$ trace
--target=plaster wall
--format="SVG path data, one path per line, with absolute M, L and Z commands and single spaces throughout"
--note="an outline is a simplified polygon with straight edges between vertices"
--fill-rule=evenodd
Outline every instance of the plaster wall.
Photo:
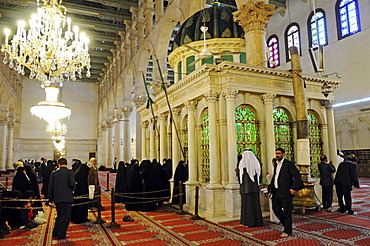
M 96 152 L 97 130 L 98 97 L 97 90 L 97 85 L 92 83 L 72 82 L 66 82 L 59 92 L 59 101 L 61 101 L 71 108 L 72 112 L 70 119 L 62 120 L 67 126 L 68 132 L 66 136 L 66 155 L 67 159 L 77 158 L 82 160 L 83 162 L 88 161 L 89 152 Z M 15 139 L 14 156 L 18 159 L 39 159 L 43 157 L 50 159 L 54 157 L 54 147 L 49 135 L 45 132 L 46 122 L 30 114 L 30 107 L 45 99 L 45 92 L 40 86 L 40 82 L 27 79 L 24 82 L 22 98 L 22 118 L 20 124 L 20 137 Z

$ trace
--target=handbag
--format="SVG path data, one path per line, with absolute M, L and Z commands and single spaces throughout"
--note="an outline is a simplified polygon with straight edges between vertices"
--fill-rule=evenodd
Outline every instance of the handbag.
M 45 216 L 43 211 L 38 211 L 38 212 L 35 218 L 34 217 L 34 222 L 38 224 L 43 224 L 47 222 L 47 220 Z
M 95 187 L 95 185 L 89 185 L 89 198 L 91 201 L 94 197 Z

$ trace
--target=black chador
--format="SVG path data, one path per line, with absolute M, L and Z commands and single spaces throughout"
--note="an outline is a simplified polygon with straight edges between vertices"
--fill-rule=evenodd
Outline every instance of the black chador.
M 21 194 L 29 190 L 32 190 L 32 187 L 31 182 L 29 178 L 26 174 L 25 168 L 23 167 L 19 167 L 18 166 L 17 171 L 13 179 L 12 186 L 12 190 L 17 190 L 21 192 Z
M 88 196 L 88 177 L 90 168 L 85 164 L 81 164 L 75 173 L 76 187 L 74 191 L 74 206 L 72 206 L 72 209 L 71 222 L 77 224 L 88 222 L 88 204 L 83 204 L 89 201 Z M 86 196 L 86 198 L 77 198 L 80 196 Z
M 143 209 L 145 211 L 155 211 L 156 209 L 156 202 L 160 200 L 157 199 L 162 196 L 161 195 L 159 191 L 161 187 L 160 186 L 160 175 L 159 168 L 160 168 L 156 160 L 154 158 L 153 163 L 148 160 L 144 160 L 142 163 L 142 170 L 141 174 L 143 181 L 143 186 L 144 198 Z
M 174 178 L 174 186 L 172 202 L 173 204 L 177 204 L 180 202 L 179 199 L 179 195 L 181 195 L 179 192 L 179 181 L 182 181 L 182 191 L 183 203 L 186 203 L 185 188 L 184 181 L 185 183 L 188 179 L 188 165 L 184 162 L 186 161 L 181 160 L 178 164 L 175 171 Z
M 121 203 L 125 201 L 124 196 L 123 198 L 122 194 L 125 193 L 125 185 L 127 173 L 127 162 L 126 164 L 122 161 L 120 161 L 118 167 L 116 177 L 115 189 L 115 193 L 118 194 L 115 198 L 115 201 Z
M 126 196 L 125 199 L 125 206 L 126 210 L 131 211 L 138 211 L 142 210 L 142 197 L 142 181 L 140 175 L 140 171 L 139 162 L 136 160 L 132 160 L 131 163 L 127 169 L 127 173 L 125 185 Z
M 27 165 L 25 165 L 25 168 L 26 174 L 28 177 L 30 181 L 32 189 L 34 195 L 37 199 L 41 199 L 39 185 L 38 183 L 36 174 L 34 170 L 31 166 Z M 42 210 L 42 204 L 40 201 L 36 201 L 33 203 L 33 207 L 35 207 L 40 208 L 36 210 Z

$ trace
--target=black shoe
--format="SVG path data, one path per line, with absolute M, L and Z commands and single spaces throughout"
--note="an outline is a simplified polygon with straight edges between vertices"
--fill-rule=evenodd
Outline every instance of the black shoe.
M 125 222 L 127 222 L 127 219 L 130 217 L 127 215 L 125 215 L 122 220 Z
M 354 215 L 356 213 L 352 210 L 351 210 L 349 211 L 348 212 L 349 215 Z
M 66 239 L 70 237 L 71 236 L 67 235 L 63 237 L 59 237 L 56 239 Z

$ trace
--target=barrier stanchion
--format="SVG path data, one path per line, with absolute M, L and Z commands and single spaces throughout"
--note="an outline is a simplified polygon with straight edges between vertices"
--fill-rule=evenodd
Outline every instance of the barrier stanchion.
M 175 213 L 178 214 L 185 214 L 185 212 L 183 210 L 183 202 L 184 204 L 183 197 L 184 197 L 183 192 L 184 192 L 183 189 L 183 181 L 179 181 L 179 199 L 180 205 L 179 203 L 180 207 L 179 210 Z
M 106 180 L 107 184 L 107 189 L 105 190 L 109 192 L 110 191 L 109 188 L 109 170 L 107 173 L 107 182 Z
M 97 195 L 98 195 L 97 200 L 98 216 L 97 220 L 93 223 L 98 224 L 102 224 L 107 222 L 101 218 L 101 188 L 102 187 L 98 186 Z
M 111 195 L 111 222 L 108 227 L 111 228 L 119 228 L 120 226 L 120 224 L 116 223 L 115 220 L 115 190 L 116 189 L 112 188 Z
M 193 220 L 202 220 L 202 218 L 198 215 L 199 199 L 199 186 L 196 186 L 195 189 L 195 214 L 190 218 Z

